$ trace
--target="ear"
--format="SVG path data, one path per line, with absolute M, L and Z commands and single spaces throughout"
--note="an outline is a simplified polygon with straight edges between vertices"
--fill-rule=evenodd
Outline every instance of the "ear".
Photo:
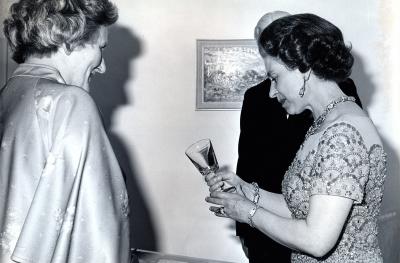
M 69 43 L 63 43 L 62 48 L 62 49 L 67 56 L 68 56 L 70 55 L 72 51 L 71 47 Z

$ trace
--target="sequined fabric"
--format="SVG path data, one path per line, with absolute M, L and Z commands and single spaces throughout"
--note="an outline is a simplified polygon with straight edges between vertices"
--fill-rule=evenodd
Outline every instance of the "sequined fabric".
M 339 196 L 353 199 L 354 203 L 337 244 L 328 254 L 321 258 L 315 258 L 305 254 L 293 252 L 292 257 L 292 262 L 300 263 L 307 262 L 330 262 L 334 263 L 351 262 L 383 262 L 377 239 L 377 221 L 382 198 L 384 181 L 386 174 L 386 156 L 379 139 L 369 119 L 365 117 L 354 123 L 350 121 L 343 121 L 333 124 L 324 131 L 310 137 L 299 151 L 285 175 L 282 185 L 283 194 L 293 217 L 297 219 L 305 219 L 308 213 L 310 196 L 317 194 Z
M 23 262 L 58 263 L 95 262 L 110 263 L 129 262 L 129 242 L 128 197 L 121 171 L 105 132 L 95 104 L 87 92 L 80 88 L 66 85 L 61 75 L 53 68 L 41 65 L 22 64 L 17 69 L 5 87 L 0 92 L 0 263 Z

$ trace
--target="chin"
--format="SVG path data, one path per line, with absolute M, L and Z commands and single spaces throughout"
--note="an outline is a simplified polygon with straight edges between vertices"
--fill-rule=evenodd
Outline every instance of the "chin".
M 287 114 L 292 115 L 296 115 L 300 113 L 302 113 L 297 111 L 297 110 L 290 108 L 285 108 L 285 109 L 287 113 Z
M 282 106 L 286 112 L 286 113 L 291 115 L 295 114 L 291 108 L 286 106 L 287 105 L 282 105 Z
M 82 86 L 82 90 L 83 89 L 87 91 L 89 91 L 90 87 L 89 85 L 89 81 L 85 81 Z
M 287 113 L 287 114 L 294 115 L 300 114 L 303 111 L 301 110 L 297 107 L 295 107 L 295 105 L 287 103 L 286 102 L 283 106 L 283 107 Z

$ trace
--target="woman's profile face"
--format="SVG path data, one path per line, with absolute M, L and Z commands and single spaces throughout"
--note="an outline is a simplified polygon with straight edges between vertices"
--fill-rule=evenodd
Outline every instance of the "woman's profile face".
M 96 72 L 101 74 L 105 72 L 106 68 L 102 53 L 107 44 L 108 38 L 108 28 L 101 26 L 97 34 L 93 40 L 81 47 L 78 47 L 72 51 L 70 55 L 74 62 L 74 74 L 72 82 L 68 84 L 70 84 L 81 87 L 89 92 L 89 83 L 91 78 Z
M 270 98 L 276 98 L 278 101 L 286 111 L 287 113 L 292 114 L 296 114 L 301 113 L 304 109 L 304 107 L 302 99 L 299 95 L 299 91 L 304 83 L 304 74 L 299 71 L 298 69 L 292 70 L 286 67 L 284 63 L 280 59 L 276 58 L 267 55 L 263 57 L 263 58 L 267 74 L 271 81 L 271 84 L 269 94 Z

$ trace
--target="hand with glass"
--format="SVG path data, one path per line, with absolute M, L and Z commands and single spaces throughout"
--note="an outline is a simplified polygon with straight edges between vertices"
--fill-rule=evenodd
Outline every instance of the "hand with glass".
M 203 139 L 188 147 L 185 153 L 190 160 L 202 175 L 206 177 L 205 179 L 215 177 L 219 169 L 219 167 L 217 159 L 210 139 Z M 236 188 L 233 186 L 228 186 L 228 184 L 222 181 L 217 188 L 225 192 L 235 192 Z M 222 215 L 224 214 L 224 210 L 221 206 L 216 212 Z

